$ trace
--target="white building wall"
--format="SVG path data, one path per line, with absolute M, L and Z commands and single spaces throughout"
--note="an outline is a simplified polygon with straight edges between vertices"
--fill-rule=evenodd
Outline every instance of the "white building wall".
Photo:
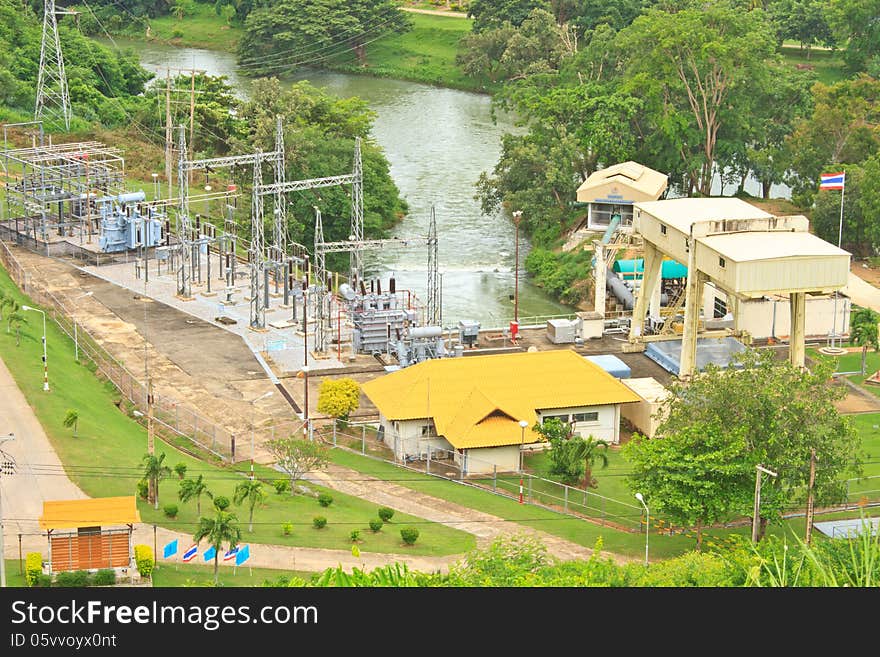
M 423 419 L 400 421 L 390 421 L 380 414 L 380 422 L 384 428 L 384 442 L 393 451 L 396 459 L 404 461 L 407 457 L 426 458 L 430 448 L 433 458 L 438 450 L 447 451 L 452 450 L 452 447 L 446 439 L 435 435 L 432 419 Z M 430 427 L 430 434 L 424 436 L 421 429 L 426 426 Z
M 497 472 L 510 472 L 519 470 L 519 459 L 520 445 L 505 446 L 481 448 L 473 448 L 466 450 L 466 474 L 490 474 L 497 470 Z M 456 460 L 461 462 L 460 457 Z
M 592 437 L 616 444 L 619 440 L 619 405 L 599 405 L 553 409 L 538 410 L 539 421 L 543 422 L 543 418 L 551 416 L 566 416 L 570 418 L 573 414 L 580 413 L 598 412 L 598 419 L 594 422 L 576 422 L 574 428 L 574 432 L 584 438 Z

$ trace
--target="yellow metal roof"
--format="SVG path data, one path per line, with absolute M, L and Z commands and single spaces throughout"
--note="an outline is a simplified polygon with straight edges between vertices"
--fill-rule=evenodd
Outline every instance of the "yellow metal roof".
M 436 359 L 426 361 L 383 376 L 363 384 L 362 390 L 388 420 L 433 419 L 437 434 L 443 436 L 456 448 L 482 447 L 519 444 L 522 439 L 519 421 L 528 421 L 524 443 L 539 442 L 540 436 L 530 430 L 537 420 L 537 411 L 558 408 L 592 406 L 640 401 L 639 397 L 617 379 L 573 351 L 566 349 L 527 353 Z
M 39 520 L 39 524 L 42 529 L 63 529 L 96 526 L 131 524 L 141 521 L 134 496 L 115 497 L 72 500 L 44 501 L 43 506 L 43 512 Z

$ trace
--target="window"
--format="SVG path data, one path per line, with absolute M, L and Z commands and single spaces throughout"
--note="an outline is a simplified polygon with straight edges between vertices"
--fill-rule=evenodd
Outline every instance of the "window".
M 727 306 L 726 301 L 720 298 L 715 297 L 713 307 L 713 318 L 719 319 L 724 317 L 727 313 Z
M 424 436 L 429 436 L 433 435 L 432 426 L 430 425 L 423 425 L 421 428 L 421 435 Z
M 660 227 L 660 231 L 662 235 L 666 235 L 667 233 L 667 229 L 666 225 L 661 224 Z
M 599 416 L 599 412 L 584 412 L 582 413 L 576 413 L 572 415 L 572 421 L 576 423 L 583 422 L 598 422 Z
M 723 268 L 727 267 L 726 266 L 726 262 L 724 258 L 723 257 L 719 257 L 719 266 Z
M 542 417 L 542 424 L 546 423 L 550 420 L 554 419 L 558 420 L 564 424 L 567 424 L 569 421 L 569 415 L 565 414 L 566 415 L 546 415 Z

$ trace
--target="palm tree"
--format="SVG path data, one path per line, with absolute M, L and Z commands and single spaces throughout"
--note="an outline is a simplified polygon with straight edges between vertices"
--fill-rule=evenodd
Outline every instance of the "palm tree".
M 1 292 L 2 296 L 0 296 L 0 316 L 2 313 L 3 309 L 8 308 L 11 315 L 19 310 L 19 304 L 12 296 Z M 7 324 L 7 333 L 11 332 L 9 322 Z M 2 319 L 1 315 L 0 319 Z
M 193 537 L 194 542 L 199 543 L 203 538 L 207 538 L 210 545 L 214 547 L 214 584 L 218 583 L 218 566 L 220 553 L 224 542 L 228 544 L 230 550 L 236 546 L 241 538 L 241 531 L 237 524 L 237 518 L 235 514 L 217 509 L 214 518 L 200 517 L 198 527 Z
M 591 436 L 585 439 L 580 439 L 573 448 L 573 458 L 579 458 L 585 461 L 585 487 L 591 487 L 595 488 L 597 485 L 596 481 L 592 476 L 592 470 L 596 460 L 601 460 L 603 468 L 608 466 L 608 459 L 606 454 L 609 446 L 607 442 L 602 440 L 597 440 Z
M 0 290 L 0 321 L 2 318 L 3 310 L 7 302 L 7 299 L 11 298 L 4 290 Z
M 880 350 L 880 342 L 878 342 L 878 321 L 880 321 L 880 314 L 869 308 L 862 308 L 851 315 L 851 323 L 850 338 L 852 343 L 862 347 L 862 359 L 861 372 L 863 376 L 866 372 L 866 360 L 867 350 L 870 345 L 876 351 Z
M 159 506 L 158 484 L 161 480 L 167 477 L 171 474 L 171 470 L 166 464 L 164 466 L 165 452 L 157 456 L 153 454 L 145 454 L 142 460 L 144 467 L 143 477 L 148 480 L 149 486 L 149 492 L 148 499 L 154 503 L 154 508 L 158 510 Z
M 193 479 L 188 478 L 181 480 L 178 495 L 180 501 L 185 503 L 194 498 L 197 500 L 197 515 L 201 516 L 200 498 L 202 494 L 206 493 L 210 494 L 207 489 L 207 485 L 204 480 L 203 475 L 200 474 L 197 478 Z
M 234 503 L 239 506 L 246 501 L 249 507 L 249 522 L 248 531 L 253 533 L 253 518 L 255 506 L 265 501 L 267 496 L 263 488 L 263 483 L 252 479 L 248 479 L 240 483 L 235 487 L 234 494 Z
M 77 432 L 79 416 L 78 411 L 74 409 L 68 409 L 68 410 L 63 421 L 63 425 L 65 428 L 69 428 L 73 427 L 73 436 L 77 438 Z
M 7 317 L 7 332 L 14 328 L 16 336 L 16 346 L 20 346 L 21 329 L 22 325 L 27 324 L 27 320 L 24 315 L 16 310 L 10 313 Z

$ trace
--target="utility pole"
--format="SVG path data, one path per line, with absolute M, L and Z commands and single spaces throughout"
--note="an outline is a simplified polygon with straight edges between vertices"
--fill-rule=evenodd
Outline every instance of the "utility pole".
M 148 451 L 150 455 L 155 455 L 154 427 L 153 422 L 153 383 L 151 378 L 149 378 L 147 386 L 147 419 L 148 441 Z
M 168 186 L 168 198 L 173 198 L 172 167 L 171 163 L 172 153 L 172 141 L 173 137 L 172 128 L 171 105 L 171 81 L 170 68 L 166 68 L 166 128 L 165 135 L 166 146 L 165 150 L 166 164 L 166 178 Z
M 518 290 L 519 268 L 519 227 L 522 215 L 522 211 L 513 211 L 513 219 L 515 226 L 515 281 L 514 304 L 514 322 L 517 326 L 517 333 L 519 328 L 518 323 Z
M 805 541 L 808 546 L 811 544 L 812 529 L 814 512 L 814 496 L 813 491 L 815 482 L 816 466 L 816 452 L 815 448 L 811 448 L 810 469 L 806 515 L 806 530 Z
M 761 480 L 762 473 L 766 473 L 774 477 L 778 474 L 763 467 L 763 466 L 759 464 L 754 467 L 756 467 L 756 482 L 753 513 L 752 530 L 752 542 L 757 544 L 758 538 L 758 529 L 760 522 L 759 514 L 760 508 Z
M 188 159 L 193 161 L 194 145 L 193 147 L 194 137 L 194 106 L 195 84 L 196 69 L 191 69 L 190 105 L 189 148 L 190 149 Z M 192 175 L 192 171 L 190 169 L 190 176 Z

